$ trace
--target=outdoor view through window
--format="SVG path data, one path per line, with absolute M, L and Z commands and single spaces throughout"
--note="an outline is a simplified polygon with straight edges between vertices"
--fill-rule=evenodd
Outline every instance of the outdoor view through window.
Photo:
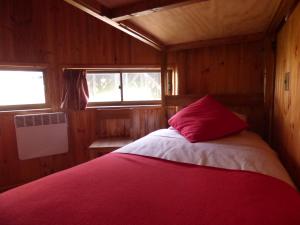
M 158 71 L 156 72 L 87 72 L 87 78 L 88 84 L 90 97 L 88 102 L 103 102 L 126 101 L 157 101 L 161 100 L 161 75 Z
M 45 104 L 45 95 L 43 75 L 43 71 L 26 71 L 4 70 L 0 70 L 0 106 L 22 105 L 33 104 Z

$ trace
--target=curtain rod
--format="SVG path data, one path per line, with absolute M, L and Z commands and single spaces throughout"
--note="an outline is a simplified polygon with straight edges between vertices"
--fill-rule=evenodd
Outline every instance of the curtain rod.
M 89 67 L 90 68 L 84 67 L 64 67 L 60 68 L 64 71 L 65 70 L 156 70 L 161 68 L 158 66 L 156 67 L 104 67 L 106 68 L 100 67 L 91 67 L 93 68 Z

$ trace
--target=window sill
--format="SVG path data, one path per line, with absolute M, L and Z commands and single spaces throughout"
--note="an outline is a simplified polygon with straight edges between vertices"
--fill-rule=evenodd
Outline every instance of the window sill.
M 30 109 L 32 108 L 24 109 L 1 109 L 1 106 L 0 108 L 0 115 L 2 115 L 9 114 L 9 115 L 13 114 L 17 115 L 28 114 L 45 113 L 47 113 L 52 112 L 51 108 L 38 108 L 34 109 L 36 108 Z
M 160 104 L 142 104 L 138 105 L 118 105 L 102 106 L 91 106 L 87 107 L 88 111 L 90 108 L 91 110 L 96 109 L 96 110 L 100 109 L 98 110 L 105 109 L 121 109 L 138 108 L 160 108 L 163 106 Z

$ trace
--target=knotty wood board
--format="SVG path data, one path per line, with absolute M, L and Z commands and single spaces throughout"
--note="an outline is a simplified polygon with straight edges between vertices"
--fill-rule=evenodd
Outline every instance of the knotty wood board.
M 273 131 L 273 145 L 279 152 L 287 167 L 297 183 L 300 187 L 300 106 L 300 3 L 297 7 L 277 37 L 277 52 L 276 73 L 274 106 Z M 290 74 L 290 89 L 286 91 L 284 83 L 285 74 L 289 72 Z
M 239 35 L 251 34 L 266 31 L 272 20 L 280 3 L 280 0 L 223 0 L 210 0 L 208 1 L 192 4 L 143 16 L 136 17 L 129 20 L 136 25 L 141 27 L 147 32 L 154 36 L 163 43 L 167 45 L 191 42 L 195 41 L 213 39 L 229 37 Z

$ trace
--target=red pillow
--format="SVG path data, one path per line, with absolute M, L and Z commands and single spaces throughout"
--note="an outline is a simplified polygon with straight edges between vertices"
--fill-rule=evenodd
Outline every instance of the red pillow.
M 173 127 L 177 130 L 187 139 L 191 142 L 195 142 L 211 140 L 216 139 L 232 134 L 239 132 L 248 127 L 247 123 L 239 118 L 233 113 L 210 96 L 206 96 L 204 97 L 181 110 L 168 120 L 169 125 Z

